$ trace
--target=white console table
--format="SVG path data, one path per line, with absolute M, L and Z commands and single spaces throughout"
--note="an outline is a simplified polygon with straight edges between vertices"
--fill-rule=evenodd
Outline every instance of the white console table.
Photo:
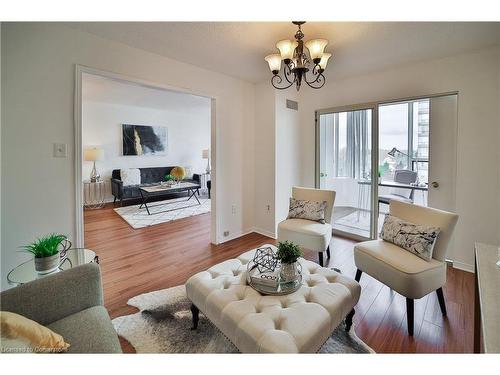
M 500 268 L 495 264 L 499 259 L 499 246 L 475 243 L 475 297 L 474 320 L 474 353 L 500 353 Z

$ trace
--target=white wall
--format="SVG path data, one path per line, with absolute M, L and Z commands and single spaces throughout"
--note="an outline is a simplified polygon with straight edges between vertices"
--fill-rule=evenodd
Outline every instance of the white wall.
M 276 206 L 275 220 L 276 224 L 287 218 L 289 207 L 289 200 L 293 186 L 300 186 L 302 169 L 301 159 L 300 120 L 298 111 L 286 108 L 286 99 L 297 101 L 298 97 L 296 90 L 288 90 L 286 91 L 276 91 L 276 98 L 275 102 L 276 112 L 276 117 L 275 121 L 276 127 Z
M 459 91 L 458 118 L 458 139 L 456 209 L 460 217 L 456 230 L 455 248 L 449 254 L 458 267 L 472 269 L 474 242 L 500 243 L 499 181 L 500 171 L 498 167 L 500 130 L 498 75 L 500 67 L 500 52 L 499 47 L 401 67 L 338 81 L 329 75 L 325 87 L 320 90 L 300 90 L 300 113 L 302 133 L 303 184 L 314 187 L 315 140 L 314 125 L 314 111 L 318 109 L 376 101 L 455 91 Z
M 264 82 L 256 85 L 255 124 L 255 230 L 261 233 L 272 237 L 276 237 L 277 224 L 287 216 L 292 186 L 300 185 L 301 179 L 301 152 L 299 112 L 286 108 L 286 99 L 297 100 L 299 95 L 294 91 L 281 91 L 273 89 L 269 82 Z
M 84 146 L 100 146 L 104 149 L 105 159 L 96 163 L 96 167 L 101 176 L 105 181 L 109 181 L 113 169 L 167 166 L 190 166 L 193 173 L 205 173 L 207 161 L 202 158 L 202 150 L 210 148 L 210 100 L 206 98 L 206 106 L 180 111 L 167 111 L 151 108 L 89 101 L 85 100 L 82 104 L 82 141 Z M 122 156 L 122 124 L 166 126 L 168 130 L 168 150 L 165 156 Z M 92 168 L 92 162 L 84 161 L 82 172 L 83 179 L 88 179 Z M 111 194 L 111 184 L 107 183 L 106 188 L 108 201 L 114 200 Z
M 256 85 L 255 91 L 255 137 L 254 141 L 255 147 L 254 155 L 255 175 L 254 187 L 255 195 L 255 207 L 254 211 L 255 225 L 255 230 L 263 234 L 275 237 L 275 195 L 276 161 L 275 144 L 276 140 L 275 125 L 275 93 L 270 84 L 267 82 Z
M 1 256 L 2 288 L 6 288 L 5 273 L 28 255 L 17 252 L 19 246 L 31 241 L 34 237 L 55 231 L 67 234 L 74 239 L 76 224 L 74 174 L 74 103 L 75 63 L 120 74 L 216 98 L 216 145 L 217 171 L 216 182 L 218 241 L 224 241 L 223 232 L 228 230 L 231 237 L 252 229 L 254 221 L 253 213 L 254 197 L 253 160 L 254 85 L 249 83 L 75 30 L 59 24 L 45 23 L 3 23 L 2 28 L 2 126 L 2 233 Z M 68 144 L 68 158 L 52 158 L 52 142 L 60 142 Z

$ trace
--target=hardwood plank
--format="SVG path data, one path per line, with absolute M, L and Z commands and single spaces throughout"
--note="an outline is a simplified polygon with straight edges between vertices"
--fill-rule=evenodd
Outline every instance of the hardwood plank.
M 136 230 L 132 228 L 114 212 L 110 204 L 103 209 L 85 211 L 85 245 L 95 251 L 100 258 L 103 277 L 105 304 L 112 318 L 136 312 L 135 308 L 127 305 L 128 299 L 139 294 L 183 284 L 192 275 L 222 261 L 235 257 L 247 250 L 276 241 L 265 236 L 253 233 L 217 246 L 210 244 L 210 214 L 200 215 Z M 361 279 L 362 292 L 354 318 L 355 329 L 358 336 L 379 353 L 394 353 L 473 352 L 473 293 L 474 279 L 472 274 L 449 267 L 447 271 L 448 282 L 443 289 L 449 316 L 442 318 L 435 293 L 415 301 L 415 334 L 414 338 L 407 336 L 405 299 L 365 273 Z M 331 258 L 327 263 L 327 267 L 337 267 L 346 275 L 353 278 L 356 270 L 353 257 L 353 246 L 355 242 L 347 239 L 335 237 L 331 245 Z M 134 349 L 125 339 L 119 338 L 124 352 L 133 353 Z M 318 254 L 307 250 L 304 257 L 317 262 Z

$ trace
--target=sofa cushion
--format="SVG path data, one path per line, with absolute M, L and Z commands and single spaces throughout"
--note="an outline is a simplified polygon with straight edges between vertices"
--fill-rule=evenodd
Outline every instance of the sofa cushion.
M 64 337 L 67 342 L 71 345 L 68 351 L 70 353 L 121 353 L 121 348 L 116 331 L 114 329 L 107 311 L 103 306 L 96 306 L 81 311 L 49 324 L 47 327 Z
M 397 246 L 389 242 L 381 240 L 375 240 L 358 243 L 354 248 L 354 259 L 357 268 L 385 284 L 390 286 L 395 291 L 409 298 L 418 299 L 444 285 L 446 281 L 445 263 L 434 259 L 432 259 L 428 262 Z

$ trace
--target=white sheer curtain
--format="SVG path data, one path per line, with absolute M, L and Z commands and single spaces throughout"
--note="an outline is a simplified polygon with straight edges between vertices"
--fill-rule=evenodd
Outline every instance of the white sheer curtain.
M 348 174 L 350 178 L 361 179 L 369 178 L 369 174 L 371 169 L 370 154 L 370 139 L 369 128 L 371 125 L 368 120 L 368 111 L 364 110 L 347 112 L 347 156 L 346 161 Z

